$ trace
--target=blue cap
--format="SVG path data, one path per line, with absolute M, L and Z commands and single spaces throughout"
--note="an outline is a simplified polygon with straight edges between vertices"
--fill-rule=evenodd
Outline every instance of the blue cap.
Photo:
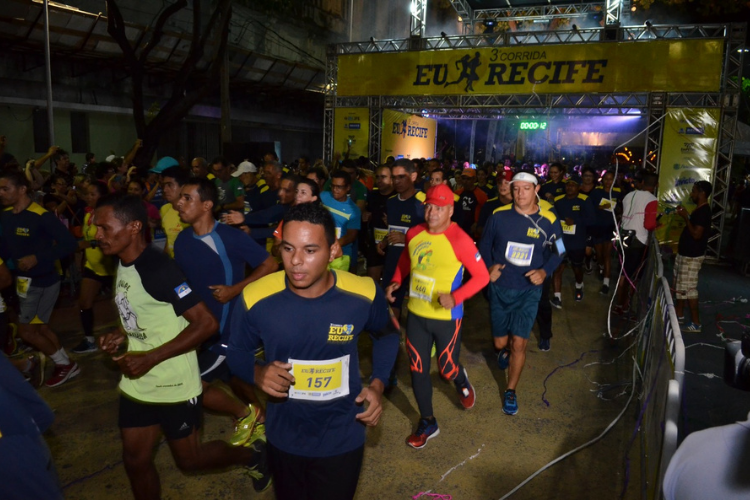
M 150 172 L 157 173 L 161 173 L 165 170 L 171 167 L 180 165 L 178 161 L 172 157 L 166 156 L 159 159 L 155 167 L 150 170 Z
M 582 180 L 580 176 L 573 174 L 575 175 L 571 175 L 565 182 L 568 183 L 572 182 L 580 186 L 582 184 Z

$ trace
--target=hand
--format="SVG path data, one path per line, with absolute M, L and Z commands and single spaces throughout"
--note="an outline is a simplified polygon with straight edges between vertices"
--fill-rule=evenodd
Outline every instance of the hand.
M 367 402 L 367 406 L 364 412 L 357 414 L 356 419 L 368 426 L 376 426 L 378 423 L 383 411 L 381 399 L 384 388 L 383 382 L 375 378 L 368 387 L 363 388 L 355 400 L 358 405 Z
M 137 167 L 136 166 L 132 166 L 128 168 L 127 175 L 132 175 L 137 169 Z
M 258 387 L 270 396 L 281 398 L 287 398 L 290 385 L 294 383 L 295 379 L 289 372 L 293 366 L 289 363 L 284 363 L 280 361 L 274 361 L 256 370 L 256 378 L 255 382 Z
M 438 301 L 442 307 L 449 310 L 455 307 L 456 303 L 455 299 L 451 293 L 438 293 Z
M 532 284 L 537 285 L 542 285 L 547 275 L 543 269 L 536 269 L 526 273 L 525 276 L 528 277 Z
M 687 219 L 689 215 L 686 209 L 681 205 L 679 205 L 676 209 L 677 216 L 678 215 L 686 219 Z
M 236 225 L 237 224 L 242 224 L 244 221 L 244 216 L 238 211 L 233 210 L 221 216 L 224 223 Z
M 367 211 L 363 212 L 362 213 L 362 222 L 369 222 L 371 216 L 371 212 Z
M 386 237 L 388 244 L 392 245 L 399 244 L 404 244 L 406 235 L 404 233 L 397 231 L 390 231 Z
M 48 155 L 50 155 L 50 156 L 56 153 L 59 149 L 59 147 L 57 146 L 51 146 L 48 150 Z
M 128 352 L 120 356 L 113 357 L 112 360 L 118 364 L 123 374 L 131 378 L 136 378 L 142 376 L 152 369 L 157 363 L 153 356 L 148 350 L 144 352 Z
M 223 304 L 228 302 L 238 295 L 238 291 L 236 291 L 233 287 L 225 285 L 215 285 L 207 287 L 213 291 L 213 297 L 219 302 Z
M 575 225 L 574 224 L 574 220 L 571 218 L 567 217 L 566 219 L 565 217 L 565 224 L 569 226 Z
M 116 354 L 121 344 L 125 343 L 126 337 L 120 330 L 115 330 L 115 331 L 102 335 L 97 338 L 97 342 L 100 349 L 111 355 Z
M 143 143 L 142 139 L 138 138 L 135 142 L 134 144 L 134 148 L 139 149 L 143 147 Z
M 28 255 L 17 260 L 17 266 L 19 270 L 23 271 L 27 271 L 33 268 L 37 265 L 38 261 L 35 255 Z
M 545 196 L 546 199 L 550 202 L 554 202 L 554 196 L 550 193 L 546 193 Z
M 334 255 L 333 253 L 333 258 L 336 259 L 343 256 L 343 252 L 342 247 L 340 244 L 335 246 Z
M 379 255 L 385 255 L 386 251 L 387 244 L 387 240 L 383 239 L 376 245 L 376 249 Z
M 490 281 L 494 283 L 500 277 L 505 266 L 505 264 L 495 264 L 489 268 Z
M 392 282 L 386 287 L 385 292 L 385 296 L 387 300 L 391 303 L 394 303 L 396 299 L 393 295 L 394 292 L 400 288 L 400 284 L 395 282 Z

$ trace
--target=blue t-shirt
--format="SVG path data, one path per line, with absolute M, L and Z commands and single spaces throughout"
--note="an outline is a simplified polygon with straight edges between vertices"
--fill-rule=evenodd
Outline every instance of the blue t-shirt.
M 175 260 L 186 276 L 194 292 L 195 290 L 220 323 L 220 343 L 216 337 L 211 339 L 212 348 L 223 355 L 230 335 L 230 316 L 239 296 L 224 304 L 216 300 L 209 286 L 218 285 L 233 285 L 245 279 L 245 264 L 255 269 L 269 257 L 267 251 L 241 230 L 216 222 L 212 231 L 204 236 L 197 236 L 192 227 L 184 229 L 177 237 L 174 248 Z
M 362 389 L 358 351 L 358 339 L 363 330 L 368 330 L 373 340 L 372 357 L 372 377 L 385 383 L 394 364 L 399 342 L 396 330 L 384 331 L 389 321 L 389 310 L 382 290 L 370 278 L 360 277 L 344 271 L 333 271 L 335 284 L 321 296 L 314 298 L 302 298 L 288 288 L 284 270 L 264 277 L 246 287 L 232 316 L 232 334 L 227 351 L 227 361 L 232 372 L 249 383 L 254 383 L 255 349 L 263 343 L 267 362 L 296 360 L 303 364 L 347 358 L 348 395 L 332 396 L 326 400 L 313 400 L 290 398 L 268 400 L 266 427 L 268 441 L 286 453 L 308 457 L 330 457 L 351 451 L 365 445 L 365 427 L 355 419 L 365 409 L 354 402 Z M 309 376 L 295 372 L 295 389 L 309 387 L 302 380 L 310 380 Z
M 593 210 L 587 196 L 579 193 L 577 197 L 569 200 L 566 195 L 558 196 L 555 200 L 555 209 L 560 219 L 563 231 L 563 238 L 566 249 L 581 249 L 586 247 L 587 227 L 593 225 L 594 221 L 594 215 Z M 573 220 L 573 226 L 567 226 L 564 221 L 569 218 Z
M 604 189 L 602 186 L 599 186 L 589 193 L 589 201 L 595 214 L 595 221 L 593 225 L 604 227 L 613 227 L 615 223 L 613 216 L 613 210 L 622 202 L 623 196 L 622 190 L 617 187 L 612 187 L 611 197 L 609 191 Z M 602 200 L 614 200 L 615 204 L 609 204 L 609 207 L 605 201 L 604 206 L 609 209 L 597 208 L 602 205 Z
M 320 199 L 322 203 L 329 211 L 333 217 L 336 228 L 336 233 L 337 240 L 346 234 L 348 230 L 355 230 L 359 231 L 361 228 L 361 211 L 353 201 L 348 196 L 345 202 L 336 201 L 330 192 L 324 191 L 320 193 Z M 354 242 L 342 247 L 343 254 L 348 256 L 355 261 L 354 250 Z
M 479 247 L 480 253 L 488 268 L 496 264 L 505 264 L 500 277 L 493 285 L 520 290 L 536 288 L 525 275 L 528 271 L 543 268 L 549 277 L 562 261 L 561 257 L 555 253 L 548 251 L 554 239 L 562 238 L 562 230 L 559 220 L 553 211 L 540 207 L 536 214 L 524 215 L 517 212 L 514 204 L 499 207 L 487 221 Z

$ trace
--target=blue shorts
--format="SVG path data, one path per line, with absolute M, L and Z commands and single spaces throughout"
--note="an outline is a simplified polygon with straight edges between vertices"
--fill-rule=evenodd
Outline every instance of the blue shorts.
M 520 338 L 529 339 L 536 316 L 543 288 L 540 286 L 523 290 L 509 289 L 490 283 L 489 287 L 490 303 L 490 314 L 492 333 L 493 337 L 503 337 L 509 334 Z

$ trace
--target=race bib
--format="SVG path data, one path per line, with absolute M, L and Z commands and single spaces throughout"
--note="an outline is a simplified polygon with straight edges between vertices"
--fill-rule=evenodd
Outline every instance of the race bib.
M 32 278 L 18 276 L 16 282 L 16 292 L 19 298 L 26 298 L 31 284 Z
M 346 355 L 339 358 L 328 360 L 298 360 L 289 358 L 288 362 L 293 365 L 290 372 L 295 378 L 295 384 L 289 387 L 289 399 L 324 401 L 332 400 L 349 395 L 349 370 L 350 356 Z
M 338 241 L 341 237 L 341 229 L 340 227 L 336 227 L 335 230 L 335 236 Z
M 524 244 L 510 241 L 507 243 L 505 255 L 507 261 L 512 264 L 521 267 L 530 266 L 532 261 L 534 245 L 530 244 Z
M 576 224 L 568 225 L 565 222 L 561 221 L 561 223 L 562 229 L 564 234 L 573 235 L 575 234 L 576 230 Z
M 377 244 L 385 238 L 388 233 L 388 229 L 375 228 L 373 229 L 374 239 L 375 243 Z
M 617 202 L 616 200 L 610 200 L 604 199 L 600 200 L 600 206 L 601 206 L 606 210 L 611 212 L 615 209 Z
M 433 293 L 435 284 L 435 279 L 421 275 L 416 273 L 412 273 L 410 281 L 410 297 L 426 301 L 430 303 L 432 302 Z
M 389 232 L 393 231 L 396 232 L 400 232 L 404 234 L 404 236 L 407 232 L 409 228 L 404 226 L 389 225 L 388 230 Z M 403 243 L 396 243 L 398 244 L 393 244 L 393 246 L 397 246 L 402 247 L 406 245 Z

